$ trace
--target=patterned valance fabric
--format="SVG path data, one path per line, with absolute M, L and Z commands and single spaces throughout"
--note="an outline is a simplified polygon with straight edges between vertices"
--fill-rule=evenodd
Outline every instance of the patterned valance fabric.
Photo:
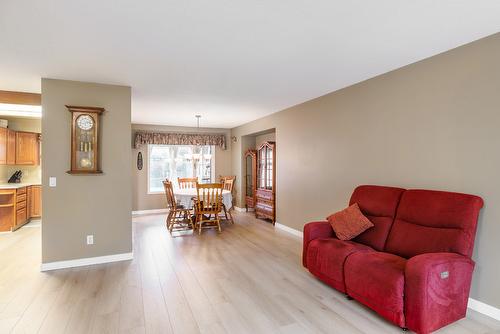
M 213 145 L 221 147 L 224 151 L 226 148 L 226 139 L 224 134 L 199 134 L 179 133 L 151 132 L 139 131 L 135 133 L 134 147 L 139 148 L 145 144 L 170 145 Z

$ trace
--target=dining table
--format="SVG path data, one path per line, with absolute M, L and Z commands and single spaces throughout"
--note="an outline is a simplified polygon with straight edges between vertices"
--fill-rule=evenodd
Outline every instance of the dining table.
M 191 209 L 193 208 L 193 203 L 192 198 L 197 196 L 197 188 L 174 188 L 174 195 L 176 199 L 178 205 L 182 205 L 184 208 Z M 232 195 L 231 191 L 227 190 L 222 190 L 223 202 L 227 210 L 231 209 L 233 205 L 232 204 Z

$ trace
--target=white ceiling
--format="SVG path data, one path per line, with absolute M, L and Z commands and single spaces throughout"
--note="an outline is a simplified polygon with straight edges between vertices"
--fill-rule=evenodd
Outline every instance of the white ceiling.
M 127 85 L 132 86 L 132 122 L 192 126 L 196 124 L 195 114 L 202 114 L 201 126 L 216 127 L 233 127 L 307 100 L 500 31 L 500 1 L 464 0 L 344 0 L 209 0 L 120 0 L 0 0 L 0 89 L 40 92 L 40 78 L 45 77 Z

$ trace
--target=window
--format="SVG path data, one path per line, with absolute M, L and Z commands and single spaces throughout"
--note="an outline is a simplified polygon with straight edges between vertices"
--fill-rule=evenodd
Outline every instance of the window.
M 214 179 L 215 171 L 214 155 L 215 150 L 215 146 L 173 145 L 148 145 L 149 153 L 149 159 L 148 192 L 153 193 L 164 192 L 162 181 L 168 179 L 177 184 L 177 177 L 197 177 L 200 183 L 210 183 Z

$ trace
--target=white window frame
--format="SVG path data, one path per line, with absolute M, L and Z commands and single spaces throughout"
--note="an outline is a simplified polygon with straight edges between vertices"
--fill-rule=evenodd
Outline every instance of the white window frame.
M 150 184 L 150 163 L 151 151 L 154 146 L 174 146 L 172 145 L 151 144 L 147 144 L 147 149 L 146 165 L 147 171 L 147 194 L 149 195 L 164 194 L 164 190 L 151 191 Z M 211 158 L 211 182 L 215 182 L 215 174 L 216 176 L 215 170 L 216 166 L 215 165 L 216 157 L 215 159 L 216 151 L 216 146 L 212 145 L 205 145 L 207 146 L 211 146 L 212 157 Z M 174 187 L 178 186 L 177 185 L 177 180 L 170 180 L 174 182 Z M 181 146 L 196 146 L 194 145 L 178 145 Z

